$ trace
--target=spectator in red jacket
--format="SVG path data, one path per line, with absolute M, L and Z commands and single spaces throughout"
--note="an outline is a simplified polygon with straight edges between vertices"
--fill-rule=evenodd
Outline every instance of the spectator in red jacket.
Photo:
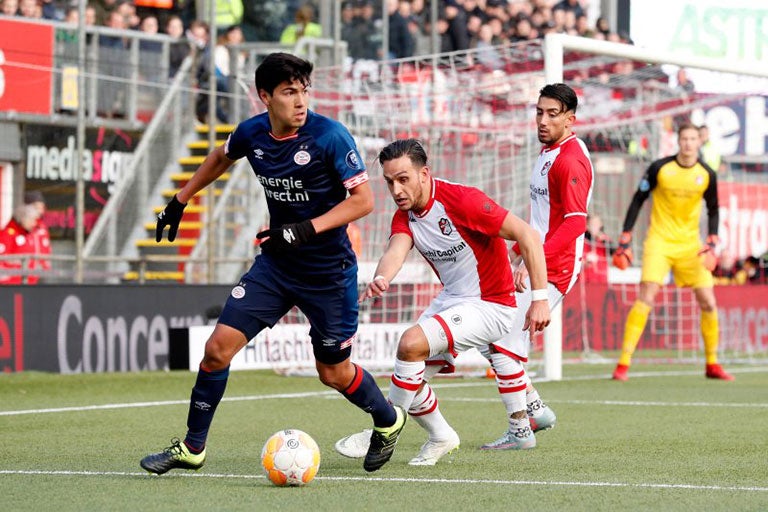
M 34 205 L 20 205 L 15 210 L 12 218 L 0 233 L 0 256 L 18 255 L 20 259 L 0 259 L 0 285 L 8 285 L 21 284 L 27 282 L 33 284 L 31 279 L 24 278 L 21 271 L 24 266 L 28 264 L 23 257 L 34 254 L 34 246 L 31 234 L 34 229 L 40 216 L 37 209 Z M 14 269 L 19 273 L 13 273 Z
M 25 192 L 24 200 L 25 204 L 34 206 L 39 215 L 36 224 L 30 233 L 33 247 L 33 254 L 39 257 L 30 259 L 28 269 L 38 271 L 35 275 L 28 276 L 28 284 L 35 284 L 39 281 L 40 271 L 49 271 L 51 268 L 50 260 L 44 257 L 51 254 L 51 246 L 49 230 L 43 219 L 46 208 L 46 205 L 43 194 L 38 190 Z

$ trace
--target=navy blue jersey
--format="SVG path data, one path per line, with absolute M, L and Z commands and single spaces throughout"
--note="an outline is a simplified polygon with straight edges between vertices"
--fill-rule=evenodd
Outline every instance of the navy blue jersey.
M 293 135 L 279 139 L 271 134 L 268 113 L 260 114 L 240 123 L 225 144 L 225 154 L 231 159 L 247 158 L 264 189 L 270 216 L 270 228 L 276 228 L 287 223 L 296 223 L 322 215 L 347 198 L 347 190 L 367 181 L 368 175 L 351 134 L 341 123 L 308 110 L 306 123 Z M 276 263 L 295 272 L 317 273 L 340 270 L 355 263 L 355 256 L 346 232 L 346 225 L 319 234 L 301 247 L 273 255 Z

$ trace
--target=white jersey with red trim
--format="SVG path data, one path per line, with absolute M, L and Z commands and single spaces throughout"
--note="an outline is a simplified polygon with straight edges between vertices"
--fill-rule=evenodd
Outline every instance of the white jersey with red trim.
M 414 245 L 431 266 L 444 286 L 443 294 L 449 297 L 476 298 L 509 306 L 515 306 L 514 285 L 506 243 L 498 234 L 508 211 L 499 205 L 478 189 L 438 179 L 431 179 L 431 196 L 425 209 L 418 214 L 399 210 L 393 215 L 392 234 L 405 233 L 413 239 Z
M 583 142 L 572 134 L 559 143 L 542 149 L 532 172 L 530 187 L 531 197 L 531 214 L 530 223 L 540 234 L 545 244 L 567 217 L 577 215 L 586 216 L 592 193 L 593 169 L 588 150 Z M 582 234 L 562 251 L 547 258 L 548 281 L 554 284 L 564 294 L 568 292 L 575 282 L 580 271 L 583 251 L 584 235 Z

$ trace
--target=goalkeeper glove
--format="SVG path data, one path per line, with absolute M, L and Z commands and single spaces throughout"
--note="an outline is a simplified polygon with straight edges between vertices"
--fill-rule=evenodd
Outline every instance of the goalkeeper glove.
M 612 262 L 615 267 L 623 270 L 629 267 L 633 260 L 633 254 L 630 246 L 632 238 L 631 232 L 623 232 L 620 237 L 619 241 L 619 245 L 612 258 Z
M 310 219 L 297 223 L 286 224 L 274 229 L 269 229 L 262 231 L 257 234 L 258 239 L 269 238 L 262 243 L 262 247 L 271 248 L 278 251 L 290 248 L 296 249 L 316 235 L 316 231 Z
M 156 242 L 160 242 L 162 239 L 162 234 L 165 226 L 169 226 L 168 237 L 168 241 L 173 242 L 175 239 L 183 213 L 186 204 L 179 202 L 175 194 L 163 211 L 158 214 L 156 226 Z
M 717 257 L 715 253 L 719 240 L 718 235 L 708 235 L 705 246 L 700 250 L 698 254 L 704 267 L 710 272 L 714 271 L 717 265 Z

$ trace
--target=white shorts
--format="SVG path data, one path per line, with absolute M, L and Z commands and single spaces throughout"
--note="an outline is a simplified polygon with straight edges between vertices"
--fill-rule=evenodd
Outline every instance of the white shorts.
M 516 315 L 509 333 L 490 344 L 499 351 L 507 355 L 524 363 L 528 361 L 528 357 L 530 346 L 530 331 L 523 331 L 523 327 L 525 322 L 525 316 L 530 305 L 532 296 L 529 282 L 528 287 L 523 293 L 516 293 L 515 295 L 518 308 L 520 314 Z M 562 301 L 565 296 L 551 283 L 547 284 L 548 300 L 550 311 Z
M 509 333 L 519 310 L 513 307 L 478 299 L 456 298 L 446 297 L 441 294 L 436 297 L 417 322 L 425 334 L 430 347 L 430 360 L 437 358 L 442 363 L 447 362 L 452 366 L 455 356 L 469 349 L 485 346 Z

